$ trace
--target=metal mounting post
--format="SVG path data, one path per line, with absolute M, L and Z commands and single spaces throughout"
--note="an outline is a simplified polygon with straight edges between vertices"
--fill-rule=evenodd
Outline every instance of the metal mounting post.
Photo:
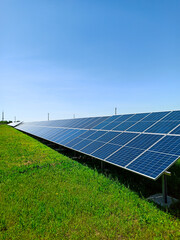
M 164 203 L 167 204 L 167 177 L 164 173 L 162 176 L 162 191 Z
M 104 161 L 101 161 L 101 169 L 103 172 L 104 166 Z
M 167 176 L 171 176 L 171 172 L 165 171 L 163 175 L 162 176 L 162 191 L 164 203 L 167 204 Z

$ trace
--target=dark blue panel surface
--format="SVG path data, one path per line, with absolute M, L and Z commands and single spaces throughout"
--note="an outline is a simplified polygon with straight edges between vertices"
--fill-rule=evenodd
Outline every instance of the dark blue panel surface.
M 95 120 L 92 118 L 86 118 L 86 120 L 82 122 L 79 124 L 78 123 L 78 128 L 86 128 L 86 124 L 87 125 L 93 122 Z
M 134 161 L 126 167 L 129 169 L 147 176 L 152 178 L 155 179 L 171 165 L 177 158 L 177 156 L 169 155 L 155 152 L 147 151 Z
M 108 117 L 97 117 L 99 118 L 95 118 L 97 119 L 91 123 L 90 123 L 86 125 L 86 129 L 90 129 L 105 121 Z
M 135 122 L 140 121 L 140 120 L 145 118 L 149 113 L 139 113 L 141 114 L 136 114 L 126 121 L 134 121 Z
M 173 130 L 170 134 L 180 134 L 180 126 L 177 127 L 177 128 Z
M 56 134 L 53 136 L 51 136 L 51 141 L 54 141 L 55 140 L 62 134 L 66 131 L 67 131 L 67 128 L 65 131 L 64 127 L 63 129 L 57 128 Z
M 116 152 L 106 159 L 107 161 L 121 166 L 124 167 L 138 156 L 145 150 L 143 150 L 127 147 L 122 147 L 121 149 Z
M 34 132 L 33 130 L 33 134 L 34 134 L 39 137 L 43 138 L 47 138 L 45 137 L 47 136 L 51 133 L 52 129 L 51 128 L 47 128 L 45 126 L 42 130 L 42 127 L 40 131 L 35 130 Z
M 59 143 L 60 144 L 62 140 L 63 140 L 68 137 L 73 133 L 74 133 L 74 130 L 72 129 L 68 129 L 67 131 L 62 134 L 59 135 L 57 139 L 56 137 L 56 141 L 55 139 L 56 143 Z
M 121 115 L 121 122 L 123 122 L 127 120 L 130 120 L 132 116 L 136 115 L 134 114 L 124 114 L 126 115 Z
M 114 128 L 112 129 L 115 131 L 124 131 L 129 128 L 136 123 L 134 122 L 126 121 L 122 123 L 121 124 Z
M 86 138 L 89 139 L 94 140 L 98 139 L 98 138 L 106 133 L 105 131 L 96 131 L 96 132 L 88 137 Z
M 92 143 L 92 140 L 85 139 L 83 140 L 77 144 L 72 147 L 74 148 L 72 149 L 79 150 L 91 143 Z
M 102 128 L 116 119 L 120 117 L 120 115 L 115 115 L 117 116 L 112 116 L 107 118 L 106 120 L 99 124 L 93 127 L 93 129 L 102 129 Z
M 110 141 L 110 143 L 121 145 L 124 145 L 134 138 L 140 134 L 134 133 L 123 133 L 121 134 Z
M 60 134 L 57 134 L 54 138 L 53 136 L 53 140 L 55 143 L 57 139 L 61 138 L 64 134 L 68 133 L 68 129 L 64 128 L 63 130 L 58 133 Z
M 122 117 L 119 118 L 115 120 L 116 121 L 111 122 L 107 125 L 102 128 L 104 130 L 111 130 L 117 126 L 121 123 L 122 123 L 121 119 Z
M 160 135 L 146 134 L 140 134 L 139 136 L 126 145 L 126 146 L 138 148 L 142 149 L 146 149 L 153 145 L 156 142 L 164 136 Z
M 169 112 L 170 111 L 165 111 L 167 112 L 154 112 L 144 118 L 142 121 L 149 121 L 154 122 L 155 120 L 155 122 L 165 117 Z
M 112 130 L 113 129 L 124 122 L 124 121 L 128 120 L 127 121 L 133 117 L 133 115 L 131 114 L 129 115 L 120 115 L 119 117 L 112 121 L 107 125 L 102 128 L 102 129 L 107 130 Z
M 76 137 L 78 138 L 76 138 L 72 140 L 65 145 L 68 147 L 73 148 L 73 146 L 77 144 L 83 140 L 83 139 Z
M 119 135 L 120 134 L 122 133 L 119 132 L 108 132 L 106 133 L 102 136 L 98 138 L 98 141 L 107 142 L 108 142 Z
M 88 126 L 97 120 L 97 118 L 89 118 L 89 121 L 88 121 L 82 125 L 81 124 L 80 128 L 89 129 Z
M 82 125 L 88 121 L 90 120 L 87 118 L 80 118 L 78 119 L 74 119 L 73 123 L 71 124 L 71 128 L 81 128 Z
M 80 151 L 87 154 L 90 154 L 96 150 L 103 145 L 105 144 L 102 142 L 94 141 L 87 146 L 81 149 Z
M 163 120 L 166 121 L 180 121 L 180 111 L 174 111 L 172 112 L 166 116 Z
M 156 122 L 149 122 L 151 121 L 148 122 L 143 121 L 136 123 L 136 124 L 129 128 L 128 129 L 127 131 L 142 132 L 146 130 L 148 128 Z
M 178 157 L 180 154 L 180 137 L 178 136 L 171 136 L 167 135 L 150 149 L 151 150 L 164 153 L 173 154 L 177 155 Z
M 120 148 L 120 146 L 112 144 L 106 143 L 108 144 L 106 144 L 91 154 L 94 155 L 92 156 L 102 159 L 108 158 L 107 157 L 112 154 Z
M 49 131 L 49 135 L 48 133 L 45 138 L 46 138 L 46 139 L 51 141 L 52 138 L 56 136 L 58 131 L 57 132 L 57 128 L 52 128 L 50 132 Z
M 180 124 L 180 122 L 178 121 L 173 121 L 167 122 L 169 121 L 162 121 L 162 120 L 158 122 L 154 125 L 145 131 L 145 132 L 156 133 L 161 133 L 165 134 L 170 132 L 172 130 L 178 125 Z
M 68 137 L 64 140 L 62 140 L 60 144 L 62 145 L 66 145 L 67 143 L 80 136 L 82 133 L 88 131 L 86 130 L 77 130 L 73 133 L 72 134 L 72 135 Z
M 81 135 L 81 136 L 79 137 L 84 139 L 88 137 L 96 132 L 96 130 L 86 130 L 86 132 Z

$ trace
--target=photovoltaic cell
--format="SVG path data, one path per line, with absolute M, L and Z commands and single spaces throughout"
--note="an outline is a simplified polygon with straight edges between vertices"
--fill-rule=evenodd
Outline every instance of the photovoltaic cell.
M 180 134 L 180 126 L 179 126 L 170 133 L 172 134 Z
M 134 122 L 126 121 L 122 123 L 114 128 L 112 129 L 115 131 L 124 131 L 129 128 L 136 123 Z
M 108 117 L 106 120 L 99 124 L 93 127 L 93 129 L 101 129 L 108 124 L 113 121 L 117 118 L 119 118 L 119 115 L 115 115 L 115 116 Z
M 88 139 L 95 140 L 106 133 L 105 131 L 96 131 L 96 132 L 88 137 L 86 138 Z
M 51 141 L 52 141 L 56 140 L 59 136 L 65 132 L 67 130 L 58 128 L 57 127 L 55 135 L 51 137 Z
M 62 146 L 63 145 L 66 145 L 67 143 L 80 136 L 82 133 L 88 131 L 86 130 L 77 130 L 77 131 L 67 138 L 65 140 L 61 141 Z
M 122 123 L 121 117 L 116 120 L 103 127 L 102 129 L 107 130 L 111 130 L 117 126 L 121 123 Z
M 167 115 L 169 115 L 167 114 L 171 112 L 167 111 L 165 112 L 154 112 L 145 117 L 142 121 L 149 121 L 154 122 L 158 121 L 163 118 Z
M 171 164 L 177 159 L 177 156 L 169 155 L 155 152 L 147 151 L 130 164 L 128 165 L 127 169 L 129 169 L 152 178 L 155 179 Z
M 81 136 L 79 137 L 84 139 L 88 137 L 96 132 L 96 130 L 86 130 L 86 132 L 81 135 Z
M 149 113 L 139 113 L 141 114 L 136 114 L 127 120 L 127 121 L 131 121 L 136 122 L 142 120 L 140 119 L 144 119 L 148 114 L 149 116 Z
M 81 152 L 88 154 L 90 154 L 96 150 L 103 145 L 105 144 L 102 142 L 94 141 L 88 145 L 80 150 L 83 151 Z
M 137 136 L 139 135 L 136 133 L 122 133 L 110 141 L 110 143 L 115 144 L 121 145 L 122 146 L 126 144 L 131 140 Z
M 137 148 L 143 149 L 147 149 L 160 139 L 164 136 L 160 135 L 157 135 L 147 134 L 141 134 L 133 140 L 125 146 L 127 146 Z
M 75 145 L 82 141 L 83 139 L 76 137 L 78 138 L 76 138 L 72 140 L 65 145 L 70 148 L 71 148 Z
M 164 153 L 173 154 L 177 155 L 178 157 L 180 154 L 180 137 L 176 136 L 171 136 L 167 135 L 150 149 L 151 150 Z
M 79 150 L 83 148 L 92 142 L 92 140 L 85 139 L 81 141 L 72 147 L 74 148 L 72 149 Z
M 165 121 L 180 121 L 180 111 L 174 111 L 172 112 L 163 119 Z
M 93 155 L 93 156 L 97 158 L 104 159 L 108 157 L 108 156 L 112 154 L 120 148 L 120 146 L 108 143 L 104 145 L 100 148 L 91 154 Z
M 135 115 L 136 114 L 124 114 L 126 115 L 121 115 L 121 122 L 131 119 L 131 117 Z
M 55 142 L 60 144 L 62 140 L 66 139 L 68 137 L 73 133 L 74 133 L 74 130 L 70 129 L 68 129 L 65 133 L 60 135 L 56 140 L 57 141 Z
M 86 128 L 89 129 L 93 128 L 94 127 L 98 125 L 96 124 L 99 124 L 105 121 L 108 117 L 98 117 L 95 121 L 87 125 Z
M 161 133 L 166 134 L 170 132 L 172 130 L 177 126 L 180 124 L 180 122 L 178 121 L 162 121 L 162 120 L 158 122 L 154 125 L 145 131 L 145 132 L 156 133 Z
M 124 167 L 129 163 L 135 158 L 141 154 L 144 150 L 138 149 L 127 147 L 122 147 L 121 149 L 114 153 L 106 159 L 107 161 L 121 166 Z
M 98 138 L 98 141 L 107 142 L 108 142 L 119 135 L 121 133 L 119 132 L 106 132 L 105 134 Z
M 138 122 L 134 125 L 127 129 L 127 131 L 142 132 L 144 131 L 155 123 L 156 122 L 152 122 L 148 121 L 150 122 L 140 121 L 142 122 Z

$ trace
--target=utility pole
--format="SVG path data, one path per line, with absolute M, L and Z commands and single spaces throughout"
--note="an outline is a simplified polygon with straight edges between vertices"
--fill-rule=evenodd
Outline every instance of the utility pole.
M 115 115 L 117 115 L 117 107 L 115 107 Z
M 48 122 L 49 120 L 49 112 L 48 114 Z
M 4 121 L 4 111 L 2 111 L 2 121 Z
M 14 122 L 16 122 L 16 115 L 14 118 Z

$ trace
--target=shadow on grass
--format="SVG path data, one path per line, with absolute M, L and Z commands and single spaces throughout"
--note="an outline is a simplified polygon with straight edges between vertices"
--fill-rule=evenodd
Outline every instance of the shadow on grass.
M 101 167 L 101 161 L 97 159 L 88 156 L 74 151 L 51 142 L 34 137 L 39 141 L 62 154 L 67 156 L 72 159 L 92 169 L 96 169 L 99 173 L 103 173 L 107 177 L 114 180 L 118 180 L 119 182 L 138 194 L 141 198 L 146 198 L 154 194 L 162 192 L 162 182 L 161 177 L 155 181 L 134 173 L 113 165 L 109 163 L 103 162 L 103 170 Z M 168 195 L 175 198 L 180 199 L 180 162 L 176 163 L 168 170 L 172 173 L 172 177 L 168 177 Z M 162 210 L 168 212 L 175 217 L 180 218 L 180 201 L 178 203 L 174 204 L 168 209 L 166 209 L 158 205 L 155 206 Z

